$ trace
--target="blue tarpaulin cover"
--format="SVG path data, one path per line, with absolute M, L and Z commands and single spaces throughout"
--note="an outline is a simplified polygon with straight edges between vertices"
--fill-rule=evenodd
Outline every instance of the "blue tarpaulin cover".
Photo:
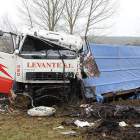
M 114 92 L 122 90 L 127 90 L 134 89 L 140 87 L 140 47 L 134 46 L 121 46 L 115 45 L 95 44 L 90 44 L 91 51 L 94 57 L 98 67 L 100 71 L 101 72 L 100 77 L 95 77 L 83 79 L 83 82 L 85 86 L 86 91 L 86 96 L 89 97 L 97 96 L 98 97 L 97 100 L 103 100 L 101 96 L 101 94 L 103 94 L 109 92 Z M 94 95 L 92 94 L 90 94 L 90 89 L 91 87 L 95 89 Z

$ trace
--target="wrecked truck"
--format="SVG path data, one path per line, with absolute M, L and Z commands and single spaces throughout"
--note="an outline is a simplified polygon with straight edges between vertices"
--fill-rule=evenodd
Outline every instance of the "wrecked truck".
M 71 94 L 71 87 L 77 88 L 77 84 L 81 79 L 87 75 L 89 78 L 96 75 L 93 68 L 96 64 L 90 50 L 88 43 L 87 43 L 87 49 L 88 50 L 84 51 L 85 42 L 78 36 L 48 31 L 40 30 L 39 31 L 29 30 L 28 32 L 18 35 L 14 33 L 8 32 L 0 31 L 0 93 L 4 93 L 8 94 L 9 98 L 13 97 L 18 93 L 24 93 L 29 94 L 33 97 L 43 96 L 45 95 L 58 97 L 60 96 L 66 96 L 67 94 Z M 56 89 L 59 93 L 54 92 L 50 94 L 47 90 Z

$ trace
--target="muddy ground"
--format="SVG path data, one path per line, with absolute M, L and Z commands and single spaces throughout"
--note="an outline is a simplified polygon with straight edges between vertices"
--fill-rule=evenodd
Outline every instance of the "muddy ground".
M 129 100 L 127 101 L 120 99 L 118 101 L 114 101 L 110 103 L 99 103 L 87 100 L 78 99 L 74 99 L 70 102 L 65 101 L 49 100 L 49 102 L 54 102 L 53 106 L 56 110 L 54 116 L 48 117 L 32 117 L 27 114 L 27 110 L 31 107 L 31 103 L 29 97 L 21 97 L 16 100 L 14 104 L 9 104 L 10 113 L 7 109 L 5 112 L 0 112 L 0 125 L 2 140 L 5 136 L 7 139 L 65 139 L 78 139 L 109 140 L 140 140 L 140 128 L 137 128 L 133 125 L 140 124 L 140 99 L 134 100 Z M 60 125 L 65 128 L 63 131 L 73 130 L 77 133 L 73 135 L 63 136 L 59 132 L 63 130 L 53 130 L 53 128 Z M 18 137 L 14 137 L 14 134 L 11 134 L 10 138 L 4 132 L 8 130 L 10 134 L 12 127 L 21 128 L 16 131 L 24 131 L 21 138 L 18 134 Z M 96 123 L 89 127 L 78 127 L 73 123 L 77 120 L 87 121 L 90 123 Z M 89 111 L 86 110 L 86 108 L 78 107 L 82 104 L 89 104 Z M 121 122 L 123 121 L 128 125 L 123 127 L 119 126 L 119 122 Z M 0 103 L 1 104 L 5 104 L 9 103 L 5 101 Z M 30 124 L 30 126 L 22 126 L 25 124 Z M 38 129 L 42 129 L 40 128 L 44 129 L 38 132 Z M 48 102 L 46 100 L 42 102 Z M 32 129 L 35 132 L 31 132 Z M 121 110 L 121 106 L 123 109 Z M 45 132 L 41 131 L 45 130 Z M 8 112 L 8 117 L 7 115 Z

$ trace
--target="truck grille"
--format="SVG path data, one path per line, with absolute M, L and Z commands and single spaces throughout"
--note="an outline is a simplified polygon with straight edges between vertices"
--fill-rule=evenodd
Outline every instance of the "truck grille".
M 34 80 L 32 81 L 38 80 L 42 81 L 47 80 L 63 80 L 63 73 L 59 73 L 51 72 L 50 73 L 46 72 L 27 72 L 26 75 L 26 80 Z M 66 72 L 65 75 L 65 80 L 67 80 L 67 76 L 66 78 L 67 74 Z

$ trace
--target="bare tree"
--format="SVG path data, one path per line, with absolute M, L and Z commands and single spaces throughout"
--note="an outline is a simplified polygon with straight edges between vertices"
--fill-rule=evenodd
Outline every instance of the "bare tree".
M 32 28 L 36 26 L 51 31 L 61 30 L 65 32 L 67 32 L 71 34 L 84 33 L 86 36 L 89 31 L 93 31 L 95 29 L 104 29 L 109 28 L 109 26 L 101 23 L 105 23 L 105 21 L 111 17 L 115 13 L 116 9 L 116 7 L 114 1 L 118 1 L 116 0 L 29 0 L 21 0 L 20 7 L 18 3 L 18 9 L 20 13 L 23 23 Z
M 63 0 L 33 0 L 34 5 L 33 7 L 33 11 L 35 15 L 35 17 L 38 19 L 34 22 L 38 25 L 41 26 L 46 29 L 50 31 L 54 31 L 56 26 L 58 25 L 58 23 L 62 16 L 63 10 L 65 5 L 65 1 Z
M 80 18 L 84 17 L 85 14 L 84 13 L 85 8 L 88 6 L 88 0 L 65 0 L 66 5 L 65 7 L 64 18 L 65 20 L 68 24 L 68 29 L 69 27 L 68 32 L 71 34 L 73 34 L 77 31 L 73 28 L 75 27 L 77 22 L 78 22 L 78 19 L 82 19 Z
M 5 14 L 2 18 L 0 23 L 0 27 L 2 30 L 16 33 L 18 32 L 18 25 L 14 23 L 12 19 L 11 20 L 7 14 Z
M 17 6 L 20 13 L 21 18 L 25 20 L 26 21 L 26 25 L 32 28 L 36 26 L 43 28 L 50 31 L 54 31 L 56 26 L 58 25 L 58 23 L 62 16 L 63 11 L 65 4 L 65 0 L 29 0 L 20 0 L 21 2 L 20 4 L 19 2 Z M 24 23 L 25 25 L 25 22 Z
M 19 4 L 16 4 L 18 10 L 20 14 L 19 13 L 19 17 L 22 19 L 22 23 L 31 28 L 35 27 L 34 26 L 33 17 L 31 9 L 32 1 L 33 0 L 28 1 L 30 0 L 19 0 L 21 1 L 17 3 Z
M 85 31 L 85 36 L 86 36 L 89 30 L 95 29 L 99 29 L 108 28 L 108 26 L 102 26 L 100 23 L 103 21 L 107 20 L 109 18 L 115 13 L 117 5 L 116 6 L 116 2 L 111 2 L 114 0 L 90 0 L 90 4 L 89 11 L 87 13 L 86 19 L 87 21 Z M 98 24 L 100 25 L 97 25 Z

